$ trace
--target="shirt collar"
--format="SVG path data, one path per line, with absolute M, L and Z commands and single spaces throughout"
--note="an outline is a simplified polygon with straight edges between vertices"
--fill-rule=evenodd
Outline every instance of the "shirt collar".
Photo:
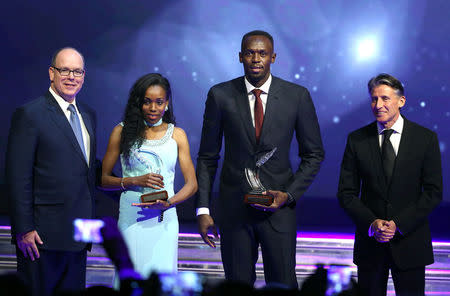
M 49 91 L 53 96 L 57 102 L 58 104 L 64 112 L 66 112 L 70 104 L 74 105 L 78 113 L 78 109 L 76 105 L 76 99 L 74 99 L 72 103 L 70 103 L 65 100 L 60 96 L 50 87 L 49 86 Z
M 403 129 L 404 124 L 404 120 L 402 116 L 400 114 L 397 120 L 394 124 L 390 129 L 394 130 L 394 133 L 398 133 L 401 134 Z M 381 124 L 377 123 L 378 133 L 381 134 L 382 134 L 385 129 Z
M 268 79 L 267 80 L 262 86 L 257 88 L 250 83 L 244 75 L 245 81 L 245 85 L 247 90 L 247 94 L 249 94 L 252 90 L 256 89 L 260 89 L 261 90 L 265 93 L 268 94 L 269 89 L 271 84 L 272 79 L 272 75 L 270 74 Z

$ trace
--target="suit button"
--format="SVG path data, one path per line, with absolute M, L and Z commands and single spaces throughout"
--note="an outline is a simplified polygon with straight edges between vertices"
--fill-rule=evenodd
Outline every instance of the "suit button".
M 392 212 L 393 208 L 391 204 L 389 202 L 386 206 L 387 218 L 388 216 L 388 218 L 392 216 Z

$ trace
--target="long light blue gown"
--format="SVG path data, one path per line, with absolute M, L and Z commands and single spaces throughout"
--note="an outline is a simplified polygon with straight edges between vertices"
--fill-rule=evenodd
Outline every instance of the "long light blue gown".
M 151 188 L 135 187 L 123 192 L 120 198 L 119 218 L 118 226 L 125 240 L 136 271 L 140 273 L 143 278 L 147 278 L 152 271 L 173 273 L 177 271 L 178 241 L 179 224 L 175 207 L 164 210 L 163 220 L 159 221 L 161 210 L 146 209 L 130 205 L 134 203 L 139 203 L 141 194 L 157 191 Z M 141 147 L 137 149 L 133 148 L 128 159 L 121 155 L 121 160 L 123 177 L 132 177 L 146 174 L 151 171 L 156 172 L 160 166 L 160 173 L 163 177 L 164 189 L 168 192 L 169 200 L 174 194 L 173 183 L 178 151 L 177 144 L 172 137 L 174 128 L 174 124 L 169 124 L 164 137 L 158 140 L 145 140 Z

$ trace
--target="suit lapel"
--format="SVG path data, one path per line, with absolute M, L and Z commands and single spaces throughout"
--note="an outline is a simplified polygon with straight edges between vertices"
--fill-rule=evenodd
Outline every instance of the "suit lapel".
M 370 127 L 369 133 L 368 142 L 370 148 L 372 158 L 372 162 L 374 166 L 374 171 L 377 172 L 377 179 L 380 186 L 379 187 L 387 194 L 388 185 L 385 178 L 384 171 L 382 165 L 381 151 L 379 141 L 377 125 L 376 120 Z M 386 199 L 386 194 L 382 197 Z
M 238 111 L 240 114 L 246 132 L 251 141 L 256 145 L 256 141 L 255 130 L 252 120 L 249 102 L 248 97 L 247 90 L 245 86 L 244 77 L 240 78 L 235 85 L 236 95 L 232 96 L 236 98 L 236 103 Z M 276 77 L 272 76 L 272 82 L 270 86 L 264 115 L 264 119 L 259 143 L 263 143 L 264 136 L 270 129 L 270 124 L 273 117 L 276 111 L 276 103 L 278 100 L 277 92 L 278 93 L 280 89 L 280 85 Z
M 67 118 L 54 98 L 49 91 L 46 95 L 50 117 L 54 122 L 56 126 L 60 128 L 69 141 L 73 145 L 76 152 L 82 159 L 86 164 L 86 161 L 83 153 L 76 138 L 71 126 Z
M 266 135 L 270 130 L 270 126 L 272 121 L 273 115 L 274 117 L 277 111 L 276 109 L 278 99 L 279 101 L 278 95 L 277 93 L 281 90 L 278 78 L 272 76 L 272 81 L 270 86 L 264 114 L 263 126 L 262 127 L 259 143 L 263 143 Z
M 402 168 L 408 168 L 408 161 L 406 156 L 409 154 L 409 149 L 413 146 L 410 143 L 412 134 L 409 122 L 406 118 L 403 117 L 404 121 L 404 124 L 402 132 L 399 146 L 396 159 L 394 168 L 392 176 L 392 181 L 394 181 L 398 178 L 401 178 L 401 172 Z
M 240 78 L 242 79 L 237 79 L 235 85 L 235 95 L 232 96 L 236 99 L 237 112 L 239 113 L 243 123 L 244 129 L 252 143 L 256 143 L 255 129 L 253 125 L 248 97 L 247 90 L 245 86 L 244 77 Z
M 81 104 L 78 104 L 78 108 L 80 112 L 80 114 L 83 120 L 85 126 L 88 132 L 89 136 L 89 147 L 91 152 L 90 155 L 89 159 L 89 163 L 91 163 L 92 155 L 92 151 L 94 151 L 93 146 L 95 142 L 94 141 L 93 125 L 92 120 L 88 113 Z

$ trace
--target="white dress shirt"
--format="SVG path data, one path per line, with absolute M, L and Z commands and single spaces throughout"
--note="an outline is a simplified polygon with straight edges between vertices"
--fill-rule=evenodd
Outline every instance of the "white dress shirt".
M 252 91 L 255 89 L 259 89 L 263 92 L 260 95 L 263 107 L 263 113 L 265 113 L 268 95 L 268 92 L 271 84 L 272 78 L 271 74 L 266 82 L 260 87 L 258 88 L 254 86 L 248 81 L 246 77 L 245 78 L 245 83 L 249 100 L 249 102 L 251 114 L 253 126 L 255 126 L 254 119 L 254 110 L 256 98 Z
M 91 158 L 90 157 L 90 145 L 88 144 L 90 140 L 90 137 L 83 120 L 76 105 L 76 99 L 71 103 L 70 103 L 65 100 L 60 96 L 50 87 L 49 90 L 50 92 L 56 100 L 58 104 L 62 110 L 70 124 L 70 112 L 68 108 L 70 104 L 74 105 L 77 115 L 78 116 L 80 120 L 83 139 L 87 159 Z
M 396 155 L 397 156 L 402 133 L 404 124 L 404 120 L 401 115 L 400 115 L 397 120 L 394 124 L 390 129 L 394 130 L 392 134 L 389 139 L 391 141 L 394 151 Z M 383 133 L 385 129 L 384 126 L 379 123 L 377 125 L 378 131 L 379 143 L 380 149 L 381 149 L 384 137 Z M 373 236 L 375 234 L 372 232 L 372 228 L 370 225 L 369 228 L 369 236 Z
M 395 130 L 392 134 L 389 139 L 391 142 L 394 149 L 396 156 L 398 153 L 398 151 L 404 124 L 404 120 L 401 115 L 400 115 L 397 120 L 394 124 L 390 129 Z M 380 150 L 382 145 L 384 137 L 383 133 L 385 129 L 382 125 L 378 123 L 377 125 L 379 137 L 379 140 Z

